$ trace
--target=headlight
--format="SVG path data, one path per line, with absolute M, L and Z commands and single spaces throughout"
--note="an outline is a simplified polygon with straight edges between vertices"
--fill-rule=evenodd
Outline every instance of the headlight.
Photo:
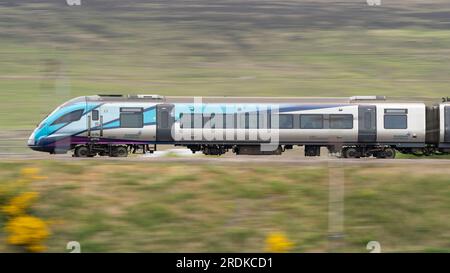
M 28 140 L 28 143 L 26 143 L 30 146 L 34 146 L 36 144 L 35 141 L 35 130 L 31 135 Z
M 29 140 L 28 138 L 28 145 L 31 146 L 35 145 L 35 141 L 34 138 L 30 138 Z

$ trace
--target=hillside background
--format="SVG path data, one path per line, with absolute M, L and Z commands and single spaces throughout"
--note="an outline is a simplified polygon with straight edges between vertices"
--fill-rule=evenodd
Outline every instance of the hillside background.
M 450 68 L 450 1 L 383 0 L 381 6 L 370 6 L 363 0 L 332 1 L 218 0 L 168 0 L 146 1 L 129 0 L 113 1 L 99 0 L 93 1 L 83 0 L 81 6 L 68 6 L 64 0 L 42 1 L 9 0 L 0 2 L 0 124 L 1 128 L 28 129 L 37 123 L 50 111 L 66 100 L 75 96 L 103 93 L 140 93 L 170 95 L 229 96 L 323 96 L 382 95 L 410 98 L 432 97 L 438 99 L 448 94 L 448 72 Z

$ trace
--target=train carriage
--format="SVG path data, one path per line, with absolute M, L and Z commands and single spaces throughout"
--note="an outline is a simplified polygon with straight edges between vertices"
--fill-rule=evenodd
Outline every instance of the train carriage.
M 61 105 L 40 123 L 29 138 L 28 145 L 34 150 L 52 153 L 65 153 L 73 150 L 76 157 L 109 156 L 127 156 L 130 151 L 153 152 L 157 146 L 163 144 L 186 146 L 194 152 L 200 151 L 210 155 L 219 155 L 231 150 L 237 154 L 281 154 L 284 150 L 299 146 L 304 146 L 306 156 L 319 156 L 321 146 L 350 158 L 364 157 L 393 158 L 396 150 L 406 153 L 425 155 L 436 153 L 445 153 L 450 151 L 450 105 L 447 101 L 433 107 L 419 102 L 389 102 L 381 97 L 353 97 L 347 100 L 330 98 L 323 101 L 310 102 L 266 100 L 255 98 L 242 101 L 206 102 L 169 100 L 157 95 L 100 95 L 75 98 Z

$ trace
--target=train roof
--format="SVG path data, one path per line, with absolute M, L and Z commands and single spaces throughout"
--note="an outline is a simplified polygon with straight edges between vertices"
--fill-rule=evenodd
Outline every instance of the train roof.
M 153 102 L 176 103 L 193 103 L 195 98 L 199 98 L 204 103 L 291 103 L 307 103 L 334 104 L 338 103 L 347 104 L 356 103 L 354 104 L 381 103 L 415 103 L 436 104 L 438 100 L 430 98 L 422 98 L 408 99 L 397 97 L 390 97 L 388 100 L 386 97 L 374 96 L 335 97 L 218 97 L 210 96 L 206 97 L 184 96 L 171 96 L 149 95 L 97 95 L 85 97 L 87 101 L 118 102 Z

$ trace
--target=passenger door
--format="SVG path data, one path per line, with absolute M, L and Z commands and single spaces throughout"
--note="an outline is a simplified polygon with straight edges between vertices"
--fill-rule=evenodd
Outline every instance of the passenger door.
M 376 106 L 372 105 L 359 105 L 358 110 L 358 142 L 369 143 L 373 143 L 377 141 L 377 133 L 376 110 Z
M 156 106 L 157 112 L 156 114 L 157 118 L 157 123 L 156 140 L 159 142 L 173 142 L 172 131 L 172 127 L 174 123 L 175 119 L 174 114 L 174 105 L 172 104 L 159 104 Z
M 101 109 L 98 108 L 93 110 L 87 115 L 87 119 L 88 127 L 87 125 L 88 131 L 88 137 L 91 139 L 95 139 L 103 137 L 103 117 L 101 114 Z

